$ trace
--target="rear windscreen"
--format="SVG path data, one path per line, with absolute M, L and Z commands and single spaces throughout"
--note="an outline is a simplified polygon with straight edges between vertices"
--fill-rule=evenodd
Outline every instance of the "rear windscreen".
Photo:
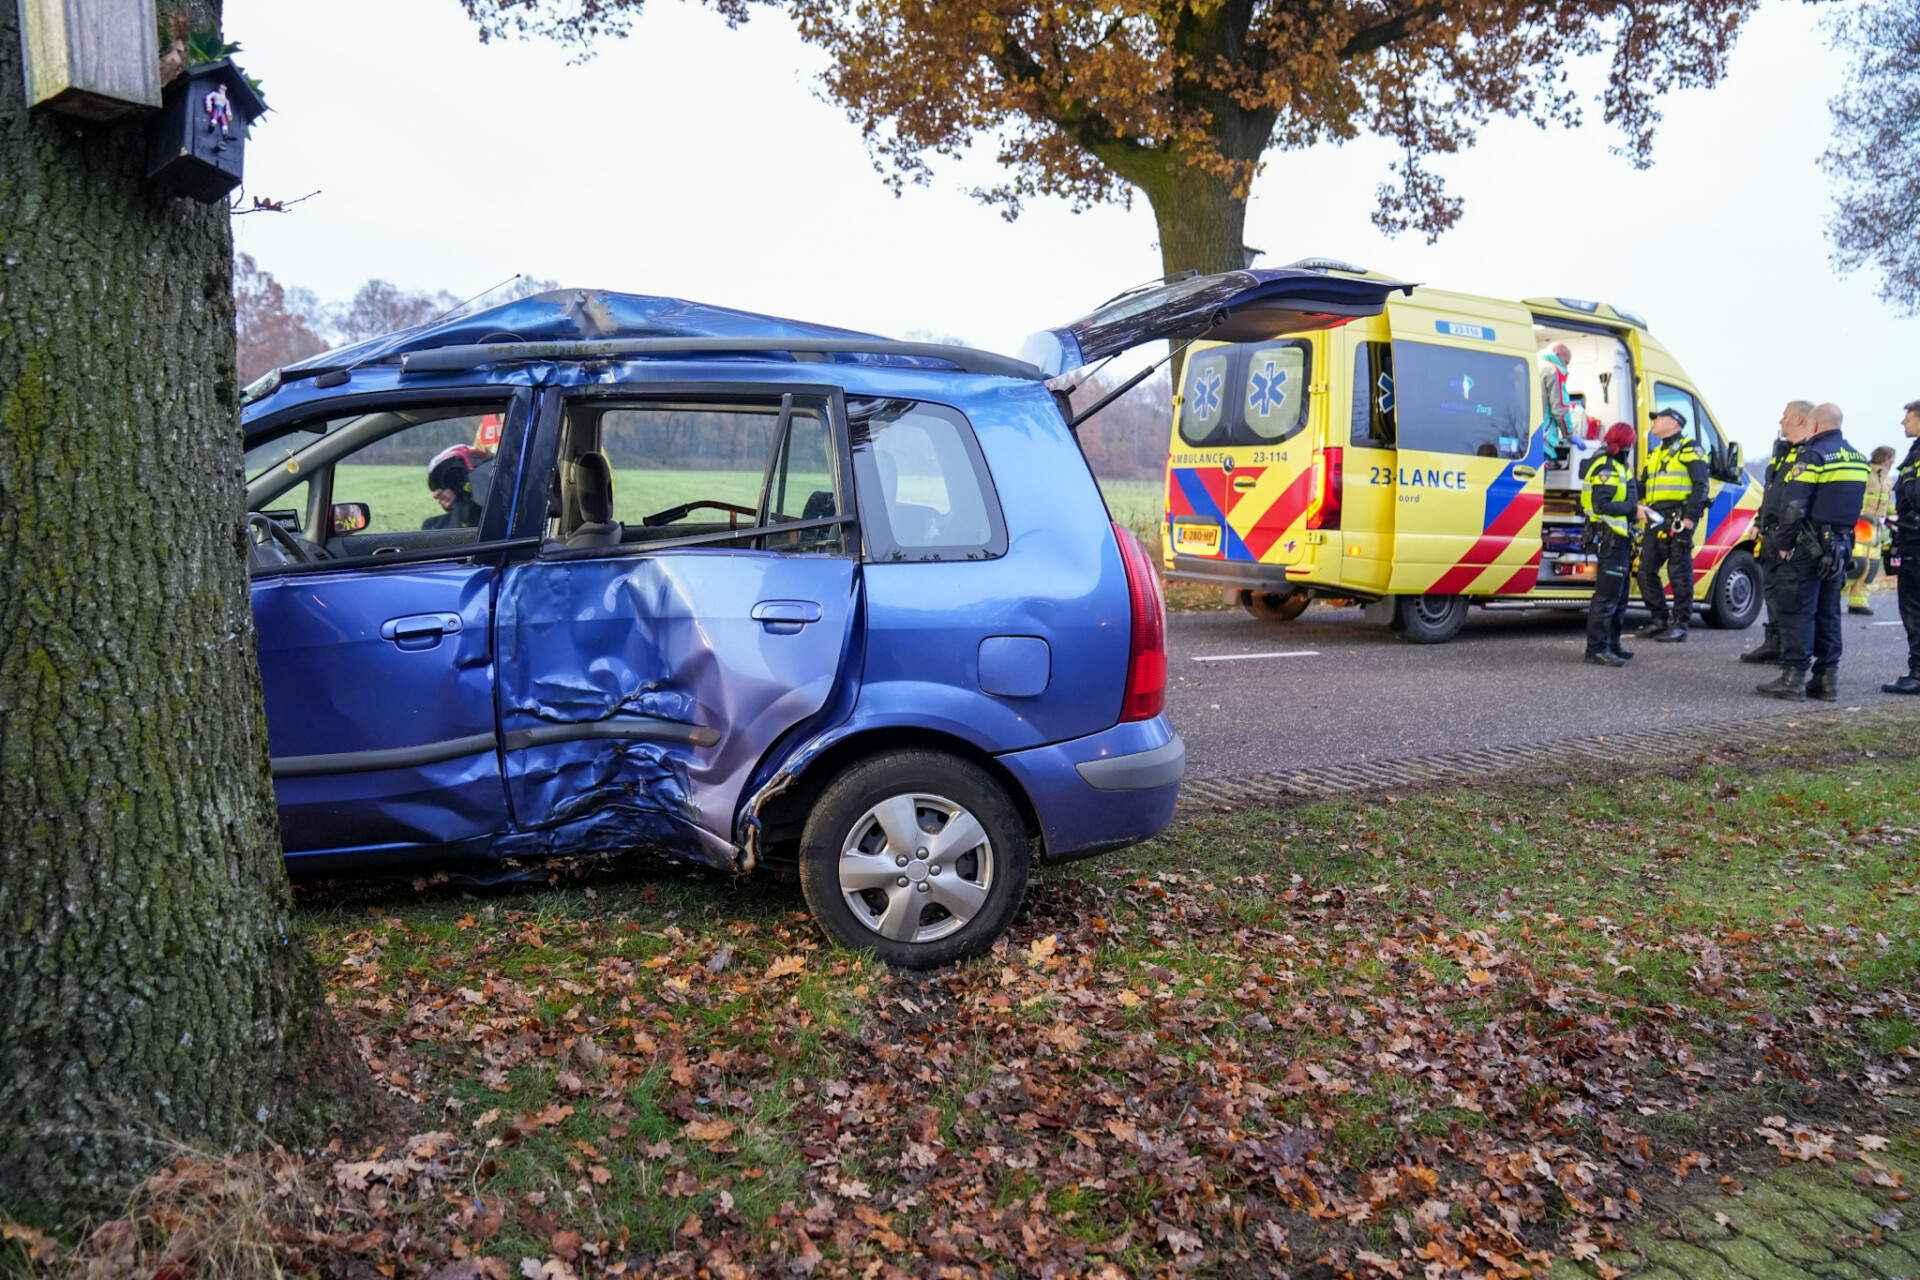
M 1392 344 L 1393 391 L 1399 448 L 1489 457 L 1516 458 L 1525 454 L 1531 427 L 1529 364 L 1524 358 L 1496 353 L 1398 340 Z
M 1208 348 L 1187 358 L 1180 411 L 1180 435 L 1187 444 L 1198 446 L 1277 444 L 1297 433 L 1305 423 L 1311 355 L 1311 344 L 1304 340 L 1283 340 Z

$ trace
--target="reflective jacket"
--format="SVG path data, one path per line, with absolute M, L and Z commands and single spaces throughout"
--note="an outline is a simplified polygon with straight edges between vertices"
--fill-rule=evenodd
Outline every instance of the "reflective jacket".
M 1707 465 L 1698 448 L 1691 440 L 1677 434 L 1664 441 L 1658 441 L 1647 455 L 1644 484 L 1645 500 L 1648 505 L 1657 507 L 1684 504 L 1684 518 L 1697 523 L 1706 506 L 1708 491 Z
M 1630 468 L 1623 461 L 1610 455 L 1602 455 L 1591 463 L 1587 471 L 1581 499 L 1582 508 L 1589 521 L 1603 526 L 1622 538 L 1631 538 L 1630 522 L 1638 507 L 1637 487 Z
M 1784 503 L 1782 477 L 1794 460 L 1798 447 L 1781 436 L 1775 439 L 1772 456 L 1765 469 L 1763 494 L 1756 516 L 1756 525 L 1761 534 L 1769 533 L 1779 524 Z
M 1861 517 L 1877 525 L 1884 520 L 1891 507 L 1892 484 L 1891 467 L 1873 464 L 1870 468 Z
M 1895 537 L 1904 549 L 1920 549 L 1920 439 L 1916 439 L 1894 474 L 1893 491 L 1897 525 Z
M 1799 447 L 1793 464 L 1783 475 L 1783 509 L 1780 546 L 1791 549 L 1802 531 L 1830 530 L 1852 538 L 1852 527 L 1860 518 L 1869 471 L 1868 459 L 1848 444 L 1837 429 L 1814 435 Z

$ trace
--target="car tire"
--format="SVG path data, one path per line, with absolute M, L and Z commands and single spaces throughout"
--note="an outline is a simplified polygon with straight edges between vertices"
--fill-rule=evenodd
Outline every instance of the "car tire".
M 1463 627 L 1469 606 L 1466 597 L 1458 595 L 1428 594 L 1395 597 L 1394 617 L 1389 626 L 1410 644 L 1438 644 L 1450 642 Z
M 1749 627 L 1759 618 L 1764 601 L 1764 585 L 1760 568 L 1751 554 L 1743 549 L 1735 549 L 1726 556 L 1713 578 L 1704 616 L 1710 625 L 1719 629 L 1739 630 Z
M 825 788 L 805 824 L 798 856 L 803 895 L 821 928 L 844 947 L 872 952 L 891 966 L 918 970 L 941 967 L 985 952 L 1010 923 L 1022 899 L 1029 878 L 1029 840 L 1024 823 L 1004 789 L 979 765 L 942 752 L 900 749 L 855 763 Z
M 1243 608 L 1259 622 L 1280 623 L 1292 621 L 1303 613 L 1309 603 L 1309 596 L 1303 591 L 1283 593 L 1254 591 L 1247 593 Z

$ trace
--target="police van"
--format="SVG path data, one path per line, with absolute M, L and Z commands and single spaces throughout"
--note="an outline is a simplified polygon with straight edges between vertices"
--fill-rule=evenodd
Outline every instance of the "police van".
M 1216 585 L 1263 621 L 1288 621 L 1317 598 L 1352 603 L 1415 643 L 1444 643 L 1457 635 L 1470 608 L 1585 608 L 1595 582 L 1595 557 L 1582 546 L 1581 478 L 1608 425 L 1623 420 L 1637 429 L 1644 458 L 1651 415 L 1679 408 L 1711 472 L 1709 504 L 1695 536 L 1695 607 L 1713 627 L 1740 629 L 1756 621 L 1762 604 L 1761 576 L 1753 554 L 1760 487 L 1745 474 L 1740 446 L 1725 437 L 1692 379 L 1635 313 L 1601 303 L 1554 297 L 1513 302 L 1415 286 L 1391 298 L 1383 313 L 1317 331 L 1250 343 L 1196 342 L 1189 347 L 1174 406 L 1163 529 L 1163 564 L 1168 578 Z M 1559 377 L 1545 357 L 1566 346 L 1567 429 L 1550 432 L 1542 375 Z M 1338 278 L 1384 280 L 1384 276 L 1325 259 L 1293 264 Z

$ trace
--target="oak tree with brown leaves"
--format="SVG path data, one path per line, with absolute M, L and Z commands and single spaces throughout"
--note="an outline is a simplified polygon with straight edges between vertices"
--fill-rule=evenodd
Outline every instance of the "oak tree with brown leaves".
M 1033 196 L 1062 195 L 1077 208 L 1144 194 L 1155 212 L 1165 270 L 1241 268 L 1247 196 L 1269 153 L 1373 135 L 1391 140 L 1401 153 L 1379 187 L 1375 223 L 1389 233 L 1414 229 L 1433 239 L 1457 222 L 1463 208 L 1427 162 L 1470 145 L 1495 115 L 1571 127 L 1583 112 L 1568 75 L 1577 61 L 1607 59 L 1602 115 L 1624 135 L 1621 149 L 1637 166 L 1649 163 L 1661 92 L 1715 83 L 1754 0 L 1130 0 L 1093 5 L 1010 0 L 709 0 L 731 23 L 743 22 L 756 2 L 785 9 L 805 39 L 833 55 L 824 88 L 862 129 L 877 164 L 894 187 L 929 181 L 931 158 L 954 155 L 980 141 L 992 144 L 1008 176 L 974 194 L 1012 217 Z M 584 46 L 626 33 L 645 0 L 461 0 L 484 37 L 540 35 Z M 1550 199 L 1552 183 L 1515 197 Z

